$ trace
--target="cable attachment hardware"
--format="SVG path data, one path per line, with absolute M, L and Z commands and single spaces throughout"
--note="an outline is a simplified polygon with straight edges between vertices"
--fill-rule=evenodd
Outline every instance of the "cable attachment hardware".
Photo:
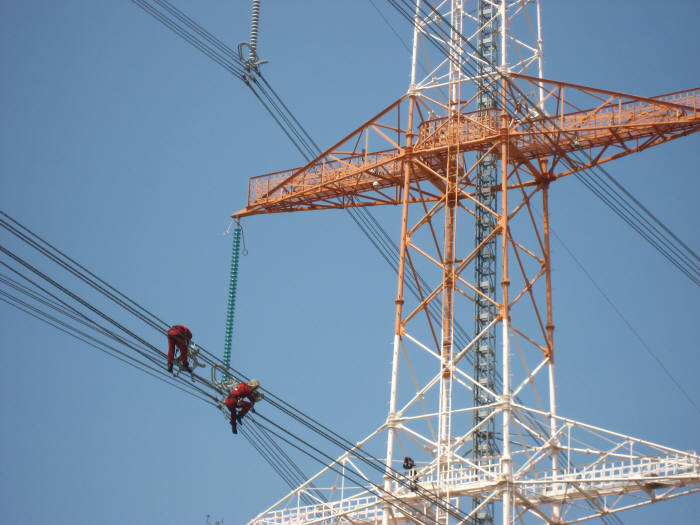
M 211 369 L 211 381 L 222 395 L 226 396 L 232 390 L 242 381 L 230 375 L 225 365 L 216 362 Z
M 186 351 L 189 364 L 189 370 L 193 381 L 195 380 L 194 373 L 197 368 L 206 366 L 205 364 L 199 363 L 198 356 L 200 352 L 201 348 L 197 345 L 191 342 L 187 347 Z M 175 371 L 173 372 L 173 376 L 178 377 L 181 371 L 185 369 L 182 358 L 182 354 L 178 353 L 173 362 L 176 367 Z

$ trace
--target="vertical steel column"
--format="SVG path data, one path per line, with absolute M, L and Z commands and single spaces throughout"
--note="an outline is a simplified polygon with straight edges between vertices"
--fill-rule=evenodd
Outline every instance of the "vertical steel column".
M 509 283 L 508 236 L 508 180 L 509 138 L 507 104 L 507 85 L 506 80 L 507 70 L 506 27 L 507 13 L 506 0 L 502 0 L 499 7 L 501 23 L 500 31 L 501 43 L 500 55 L 501 91 L 500 99 L 501 109 L 501 127 L 500 132 L 502 136 L 501 149 L 501 210 L 499 224 L 501 242 L 502 270 L 501 284 L 502 290 L 502 300 L 500 310 L 500 316 L 502 320 L 502 377 L 503 386 L 502 395 L 502 435 L 503 449 L 501 453 L 501 465 L 502 477 L 504 484 L 502 502 L 502 525 L 511 525 L 512 485 L 512 459 L 510 449 L 510 428 L 512 407 L 511 402 L 510 371 L 509 326 L 510 321 L 509 304 Z
M 492 3 L 485 0 L 479 0 L 477 19 L 479 32 L 478 41 L 478 50 L 487 63 L 479 61 L 477 86 L 479 90 L 477 98 L 478 117 L 486 121 L 490 120 L 497 106 L 498 87 L 494 80 L 496 71 L 494 65 L 498 59 L 498 24 L 497 12 Z M 486 296 L 496 300 L 497 255 L 496 236 L 483 243 L 496 227 L 496 217 L 481 206 L 475 204 L 475 246 L 481 246 L 475 258 L 475 286 Z M 496 363 L 496 330 L 493 326 L 474 345 L 473 374 L 477 384 L 494 391 Z M 490 154 L 482 159 L 476 169 L 476 199 L 490 210 L 497 210 L 498 205 L 496 188 L 498 184 L 497 161 L 496 155 Z M 475 463 L 496 457 L 498 448 L 495 438 L 495 418 L 491 418 L 473 434 L 472 456 Z M 497 315 L 492 303 L 480 295 L 475 295 L 474 334 L 481 333 Z M 492 403 L 485 391 L 475 387 L 473 393 L 473 426 L 477 428 L 488 416 L 490 410 L 477 408 Z M 475 523 L 479 525 L 493 525 L 494 503 L 489 503 L 477 511 Z M 472 509 L 482 505 L 482 498 L 472 498 Z
M 502 431 L 503 449 L 501 453 L 501 470 L 504 482 L 503 497 L 503 525 L 511 525 L 510 509 L 511 505 L 512 461 L 510 450 L 511 392 L 510 381 L 509 318 L 509 289 L 508 252 L 508 206 L 507 183 L 508 157 L 508 143 L 507 114 L 503 108 L 501 132 L 502 136 L 501 155 L 501 183 L 502 201 L 499 225 L 501 244 L 502 268 L 502 302 L 500 308 L 500 314 L 502 321 L 502 350 L 503 386 L 501 399 L 502 403 Z M 502 81 L 503 87 L 503 100 L 505 109 L 505 100 L 506 82 L 505 77 Z
M 443 267 L 442 286 L 441 355 L 439 415 L 437 466 L 438 472 L 438 484 L 443 484 L 446 490 L 449 485 L 448 479 L 451 461 L 452 382 L 454 347 L 454 311 L 457 215 L 458 207 L 458 182 L 461 168 L 458 148 L 450 145 L 447 150 L 445 171 L 446 183 L 444 198 L 444 230 L 442 263 Z M 450 39 L 448 44 L 449 66 L 449 80 L 448 134 L 453 137 L 458 134 L 460 123 L 460 110 L 462 67 L 462 40 L 463 4 L 462 0 L 453 0 L 451 5 L 450 28 Z M 448 523 L 449 515 L 436 507 L 436 521 Z M 444 497 L 449 498 L 447 492 Z
M 544 245 L 546 298 L 547 304 L 547 322 L 546 326 L 547 334 L 548 363 L 549 372 L 548 376 L 549 386 L 550 437 L 553 445 L 558 444 L 558 439 L 554 439 L 557 431 L 556 424 L 557 407 L 556 398 L 555 371 L 554 364 L 554 347 L 553 334 L 554 330 L 552 300 L 551 265 L 549 211 L 548 182 L 542 187 L 543 217 Z M 557 474 L 558 466 L 558 451 L 556 447 L 551 451 L 552 472 Z M 558 523 L 561 518 L 561 504 L 556 504 L 552 506 L 553 523 Z
M 401 240 L 399 255 L 395 321 L 393 345 L 391 384 L 389 413 L 387 419 L 388 432 L 387 443 L 386 469 L 384 479 L 384 489 L 386 494 L 391 494 L 391 487 L 394 437 L 395 437 L 395 423 L 398 377 L 398 371 L 399 353 L 403 328 L 402 317 L 402 310 L 404 302 L 404 296 L 405 260 L 407 247 L 408 213 L 411 170 L 411 161 L 407 160 L 404 165 L 404 177 L 402 205 Z M 408 120 L 408 131 L 406 141 L 406 152 L 411 154 L 414 134 L 412 129 L 415 97 L 411 95 Z M 391 505 L 387 503 L 382 516 L 382 524 L 387 525 L 391 514 Z
M 439 485 L 447 476 L 451 455 L 450 450 L 451 438 L 451 395 L 453 347 L 453 322 L 454 318 L 455 254 L 457 183 L 457 176 L 458 164 L 455 157 L 448 149 L 447 174 L 447 183 L 445 193 L 445 210 L 444 227 L 442 295 L 441 371 L 439 413 L 438 446 L 437 462 Z M 436 514 L 439 523 L 440 509 L 436 509 Z
M 404 302 L 404 295 L 405 259 L 407 247 L 408 216 L 409 196 L 411 171 L 410 160 L 404 164 L 404 177 L 402 205 L 401 239 L 399 255 L 395 320 L 393 345 L 390 399 L 389 413 L 387 419 L 388 430 L 387 435 L 387 444 L 386 467 L 384 479 L 384 489 L 386 494 L 390 494 L 393 465 L 393 449 L 395 434 L 395 419 L 397 397 L 399 352 L 403 327 L 402 320 L 402 310 Z M 416 4 L 410 86 L 408 91 L 412 92 L 415 86 L 417 59 L 418 37 L 418 15 L 420 7 L 420 0 Z M 414 135 L 413 126 L 415 95 L 410 95 L 409 110 L 407 127 L 406 148 L 407 153 L 412 152 Z M 382 514 L 382 525 L 388 525 L 391 514 L 391 506 L 387 503 Z

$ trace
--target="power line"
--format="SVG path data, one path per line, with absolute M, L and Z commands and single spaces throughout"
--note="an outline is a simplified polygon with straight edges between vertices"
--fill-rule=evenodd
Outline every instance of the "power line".
M 169 379 L 170 376 L 162 377 L 163 371 L 146 362 L 140 361 L 110 345 L 96 339 L 88 334 L 40 309 L 35 307 L 8 293 L 0 290 L 0 300 L 36 319 L 55 328 L 60 331 L 77 339 L 102 352 L 167 384 L 211 405 L 216 406 L 212 401 L 200 395 Z M 188 382 L 183 384 L 188 387 Z
M 146 346 L 140 349 L 112 330 L 99 323 L 3 261 L 1 264 L 34 286 L 37 291 L 8 276 L 0 275 L 1 282 L 71 319 L 112 339 L 144 357 L 147 361 L 142 361 L 37 308 L 8 293 L 0 291 L 0 298 L 32 316 L 36 317 L 108 354 L 121 360 L 129 360 L 131 365 L 151 375 L 163 373 L 162 364 L 164 357 L 162 352 L 99 308 L 90 303 L 7 248 L 0 246 L 0 250 L 26 270 L 41 278 L 66 296 L 110 323 L 118 329 Z M 161 333 L 163 331 L 148 319 L 157 317 L 142 306 L 138 312 L 129 305 L 136 303 L 127 296 L 113 287 L 108 290 L 100 284 L 104 281 L 17 221 L 3 212 L 17 227 L 13 227 L 9 222 L 0 219 L 0 225 L 26 244 L 88 284 L 103 295 Z M 351 452 L 365 463 L 382 473 L 386 473 L 384 464 L 378 459 L 361 451 L 352 451 L 354 444 L 268 391 L 268 404 L 301 423 L 317 435 L 347 452 Z M 274 451 L 271 444 L 266 445 L 256 442 L 259 451 L 275 470 L 279 470 L 284 480 L 291 481 L 304 474 L 279 447 Z M 200 387 L 179 378 L 181 385 L 174 385 L 175 379 L 166 375 L 166 379 L 160 379 L 182 389 L 186 388 L 197 392 L 187 392 L 219 408 L 219 398 Z M 217 394 L 221 394 L 221 389 L 204 378 L 197 376 L 197 381 Z M 200 347 L 206 362 L 221 367 L 221 363 L 204 348 Z M 448 510 L 453 507 L 428 490 L 423 492 Z M 246 378 L 245 374 L 232 367 L 222 367 L 239 377 Z M 390 477 L 400 482 L 400 473 L 390 468 Z M 32 238 L 42 239 L 42 245 Z M 63 258 L 59 258 L 54 252 L 61 253 Z M 20 235 L 21 230 L 28 233 Z M 303 443 L 307 442 L 297 436 Z

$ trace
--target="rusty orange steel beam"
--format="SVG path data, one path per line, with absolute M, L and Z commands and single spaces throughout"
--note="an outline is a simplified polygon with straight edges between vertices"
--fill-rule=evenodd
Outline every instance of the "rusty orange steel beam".
M 418 125 L 414 142 L 410 151 L 380 131 L 379 140 L 392 147 L 374 152 L 356 151 L 358 142 L 381 129 L 394 131 L 404 139 L 410 131 L 380 123 L 378 119 L 400 109 L 400 99 L 313 161 L 302 167 L 255 177 L 250 180 L 247 207 L 235 213 L 234 217 L 269 213 L 393 204 L 401 204 L 406 163 L 412 164 L 409 202 L 434 201 L 437 195 L 415 193 L 415 184 L 424 181 L 433 184 L 439 195 L 445 190 L 438 170 L 447 163 L 450 149 L 456 148 L 461 152 L 485 152 L 503 141 L 501 109 L 459 114 L 455 116 L 421 121 Z M 509 164 L 551 160 L 551 180 L 597 165 L 700 130 L 700 88 L 648 98 L 519 75 L 513 75 L 532 83 L 555 85 L 556 108 L 572 107 L 573 112 L 531 117 L 535 112 L 522 105 L 516 106 L 516 115 L 508 114 L 507 133 Z M 579 110 L 572 102 L 578 96 L 594 102 L 590 110 Z M 582 152 L 586 158 L 584 163 L 572 163 L 567 154 Z M 561 173 L 553 173 L 553 169 L 564 156 L 569 161 Z M 347 143 L 355 139 L 355 148 L 348 152 Z M 524 181 L 519 186 L 535 184 L 539 181 Z M 437 167 L 432 173 L 426 166 Z

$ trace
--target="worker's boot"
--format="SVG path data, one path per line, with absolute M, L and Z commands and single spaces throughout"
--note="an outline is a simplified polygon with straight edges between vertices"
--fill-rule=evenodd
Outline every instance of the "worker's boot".
M 233 434 L 237 434 L 237 425 L 235 420 L 233 420 L 232 422 L 231 420 L 231 424 L 232 432 Z
M 238 424 L 242 424 L 243 416 L 241 415 L 237 415 L 236 418 L 236 422 L 237 420 Z
M 170 373 L 174 372 L 173 371 L 173 365 L 172 363 L 168 363 L 167 370 Z

